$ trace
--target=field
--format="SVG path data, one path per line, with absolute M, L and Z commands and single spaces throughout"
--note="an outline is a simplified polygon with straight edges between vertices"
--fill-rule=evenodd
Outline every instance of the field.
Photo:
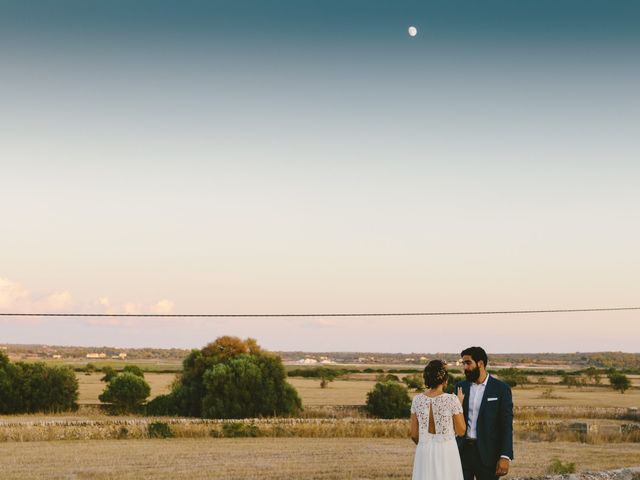
M 79 374 L 81 410 L 75 414 L 0 416 L 0 439 L 4 439 L 0 453 L 3 479 L 132 479 L 147 478 L 170 479 L 252 478 L 271 479 L 298 478 L 323 479 L 373 479 L 410 477 L 414 446 L 406 436 L 407 425 L 401 421 L 394 423 L 366 423 L 357 408 L 365 403 L 367 393 L 375 383 L 375 374 L 352 374 L 348 380 L 335 380 L 323 389 L 318 379 L 290 378 L 307 408 L 305 416 L 337 415 L 338 420 L 284 427 L 291 433 L 302 437 L 288 438 L 276 433 L 279 427 L 260 427 L 263 434 L 273 438 L 210 438 L 211 424 L 174 424 L 177 438 L 161 440 L 147 438 L 145 419 L 108 417 L 97 410 L 98 396 L 104 388 L 101 373 Z M 513 389 L 517 424 L 586 421 L 603 426 L 618 426 L 628 421 L 609 417 L 614 408 L 624 412 L 631 407 L 640 406 L 640 389 L 634 387 L 623 395 L 605 387 L 570 388 L 559 385 L 533 385 Z M 552 458 L 557 457 L 566 462 L 575 462 L 579 471 L 608 469 L 640 465 L 640 444 L 618 439 L 612 444 L 606 436 L 595 436 L 583 444 L 573 435 L 557 436 L 555 441 L 529 441 L 545 439 L 545 434 L 520 435 L 516 435 L 515 451 L 516 459 L 509 477 L 543 475 Z M 145 376 L 152 389 L 152 397 L 169 391 L 176 374 L 147 372 Z M 129 432 L 128 439 L 115 440 L 115 434 L 124 424 Z
M 598 387 L 569 388 L 558 385 L 544 386 L 534 385 L 523 387 L 518 387 L 513 390 L 515 404 L 519 406 L 553 406 L 616 407 L 621 408 L 640 407 L 640 389 L 634 388 L 622 395 L 605 386 Z M 332 381 L 326 389 L 320 389 L 320 380 L 292 377 L 288 380 L 298 391 L 305 406 L 342 405 L 361 405 L 365 403 L 367 393 L 376 384 L 373 379 L 340 380 Z M 100 373 L 85 374 L 77 373 L 80 386 L 79 399 L 80 404 L 99 404 L 98 395 L 103 391 L 105 384 L 99 380 L 104 375 Z M 151 386 L 152 397 L 168 392 L 175 377 L 174 373 L 146 373 L 145 378 Z M 552 388 L 554 398 L 544 398 L 543 394 L 544 388 Z M 364 374 L 361 378 L 367 378 Z
M 107 440 L 24 443 L 5 443 L 0 450 L 0 463 L 3 469 L 2 478 L 44 480 L 70 479 L 117 480 L 146 478 L 163 479 L 302 479 L 369 479 L 410 478 L 414 447 L 410 440 L 368 439 L 260 439 L 185 439 L 137 441 L 133 440 Z M 556 456 L 568 461 L 576 462 L 580 470 L 600 470 L 640 464 L 640 452 L 636 444 L 617 445 L 613 456 L 609 450 L 596 446 L 570 443 L 518 443 L 516 447 L 517 460 L 513 465 L 511 477 L 543 474 L 545 466 Z

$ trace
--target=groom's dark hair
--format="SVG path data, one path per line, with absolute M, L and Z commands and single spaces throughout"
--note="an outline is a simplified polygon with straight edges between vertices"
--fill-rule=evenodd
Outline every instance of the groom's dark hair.
M 467 355 L 471 356 L 476 363 L 480 361 L 484 361 L 484 365 L 486 369 L 488 363 L 488 359 L 487 355 L 485 351 L 482 347 L 474 346 L 464 349 L 461 353 L 461 357 Z

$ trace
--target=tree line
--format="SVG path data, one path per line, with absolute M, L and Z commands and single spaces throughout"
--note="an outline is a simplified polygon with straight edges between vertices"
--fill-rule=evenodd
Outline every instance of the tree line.
M 78 383 L 75 373 L 71 368 L 64 366 L 48 366 L 41 362 L 34 363 L 16 362 L 11 362 L 5 352 L 0 352 L 0 413 L 5 414 L 44 412 L 48 413 L 77 410 Z

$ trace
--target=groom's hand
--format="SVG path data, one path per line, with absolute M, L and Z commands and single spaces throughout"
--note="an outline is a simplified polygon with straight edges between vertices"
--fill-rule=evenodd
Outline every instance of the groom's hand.
M 500 458 L 497 463 L 496 468 L 496 473 L 495 471 L 496 476 L 503 476 L 508 474 L 510 463 L 508 459 L 504 458 Z

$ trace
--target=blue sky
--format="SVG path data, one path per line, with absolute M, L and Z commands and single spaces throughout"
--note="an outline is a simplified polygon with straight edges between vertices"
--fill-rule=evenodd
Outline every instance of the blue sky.
M 266 313 L 459 310 L 638 305 L 640 254 L 638 164 L 640 7 L 629 1 L 364 2 L 354 1 L 0 2 L 1 96 L 0 312 Z M 137 346 L 199 346 L 221 334 L 252 335 L 268 348 L 316 350 L 457 351 L 462 344 L 483 343 L 492 351 L 637 350 L 637 312 L 531 317 L 422 319 L 156 320 L 2 319 L 2 342 Z M 416 38 L 407 36 L 408 25 L 418 26 Z

